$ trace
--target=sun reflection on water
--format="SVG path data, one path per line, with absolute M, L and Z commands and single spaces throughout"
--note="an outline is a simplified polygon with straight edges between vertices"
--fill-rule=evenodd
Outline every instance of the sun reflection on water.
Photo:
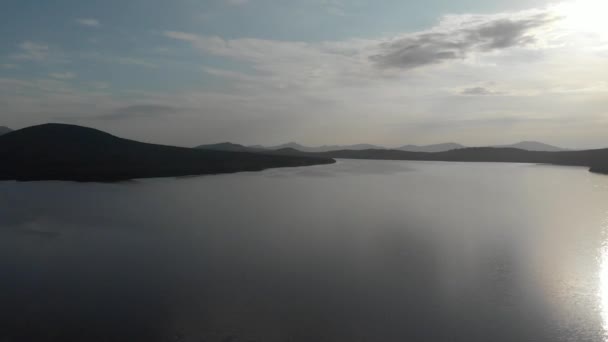
M 598 293 L 600 304 L 600 309 L 602 321 L 602 326 L 604 334 L 604 341 L 608 341 L 608 244 L 604 237 L 601 250 L 599 275 L 598 276 L 599 280 Z M 603 234 L 605 238 L 608 230 L 608 222 L 604 226 L 604 230 Z

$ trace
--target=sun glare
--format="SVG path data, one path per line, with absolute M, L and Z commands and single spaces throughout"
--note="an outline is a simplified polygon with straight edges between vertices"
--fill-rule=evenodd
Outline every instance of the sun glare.
M 568 29 L 585 33 L 608 34 L 608 21 L 606 18 L 606 13 L 608 13 L 608 0 L 574 0 L 557 5 L 557 12 L 563 19 L 563 23 Z
M 600 309 L 603 326 L 605 333 L 605 337 L 608 338 L 608 249 L 604 248 L 601 255 L 599 275 L 599 293 L 598 293 L 600 304 Z
M 600 260 L 600 265 L 598 273 L 598 298 L 600 306 L 600 310 L 602 321 L 603 328 L 604 332 L 604 341 L 608 341 L 608 243 L 604 242 L 602 247 L 599 262 Z M 604 234 L 608 233 L 608 221 L 606 221 L 605 229 L 604 230 Z

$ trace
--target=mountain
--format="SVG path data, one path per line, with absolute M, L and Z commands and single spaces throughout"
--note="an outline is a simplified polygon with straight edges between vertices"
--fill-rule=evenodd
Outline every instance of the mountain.
M 493 147 L 506 148 L 515 148 L 530 151 L 556 152 L 563 151 L 568 151 L 562 148 L 535 141 L 523 141 L 515 144 L 499 146 L 495 146 Z
M 292 148 L 286 147 L 288 148 L 284 148 L 276 150 L 272 150 L 264 152 L 263 151 L 264 154 L 283 155 L 296 155 L 300 156 L 313 155 L 320 153 L 330 153 L 328 152 L 319 152 L 317 153 L 305 152 Z
M 63 180 L 86 181 L 114 181 L 138 178 L 163 177 L 255 171 L 278 167 L 291 167 L 334 163 L 333 159 L 324 157 L 310 156 L 269 155 L 257 153 L 214 151 L 151 144 L 120 138 L 98 130 L 74 125 L 56 124 L 46 124 L 26 128 L 0 136 L 0 180 Z
M 269 150 L 278 150 L 285 149 L 289 148 L 304 152 L 319 152 L 321 151 L 317 151 L 312 148 L 304 146 L 294 142 L 290 142 L 285 144 L 267 147 L 262 146 L 259 148 L 263 148 Z
M 275 146 L 266 147 L 258 145 L 248 147 L 258 151 L 263 150 L 268 150 L 275 151 L 285 149 L 293 149 L 304 152 L 313 153 L 318 153 L 335 151 L 354 150 L 390 150 L 385 147 L 367 144 L 345 145 L 326 145 L 318 147 L 311 147 L 302 145 L 294 142 Z M 441 144 L 423 145 L 406 145 L 393 149 L 396 150 L 411 152 L 424 152 L 429 153 L 446 152 L 451 150 L 467 148 L 468 147 L 458 143 L 439 143 Z M 492 146 L 498 148 L 513 148 L 531 151 L 542 151 L 547 152 L 568 151 L 555 146 L 533 141 L 524 141 L 512 145 Z
M 519 163 L 552 164 L 558 165 L 581 166 L 589 167 L 592 172 L 608 174 L 608 149 L 604 149 L 577 151 L 561 151 L 557 152 L 535 151 L 529 151 L 513 148 L 485 147 L 477 147 L 475 148 L 464 148 L 441 152 L 416 152 L 382 149 L 360 150 L 344 150 L 316 153 L 308 153 L 297 151 L 281 150 L 280 155 L 292 155 L 301 156 L 306 155 L 330 158 L 355 159 L 384 160 L 440 161 L 453 162 L 496 162 Z
M 263 149 L 251 147 L 247 147 L 242 145 L 228 142 L 212 144 L 202 145 L 195 147 L 196 149 L 209 150 L 219 151 L 242 152 L 260 152 L 264 151 Z
M 454 143 L 443 143 L 441 144 L 437 144 L 420 146 L 416 145 L 407 145 L 397 148 L 396 150 L 406 151 L 413 152 L 427 152 L 431 153 L 436 152 L 443 152 L 452 150 L 457 149 L 465 148 L 465 146 L 460 144 Z
M 356 150 L 379 149 L 384 149 L 384 147 L 373 145 L 367 144 L 343 145 L 325 145 L 317 147 L 311 147 L 302 145 L 294 142 L 284 144 L 275 146 L 271 146 L 267 147 L 259 145 L 249 146 L 250 148 L 261 149 L 269 150 L 274 151 L 285 149 L 292 149 L 304 152 L 314 153 L 334 151 L 337 150 Z
M 0 126 L 0 136 L 11 132 L 13 131 L 9 128 L 5 126 Z
M 467 148 L 466 146 L 456 143 L 441 143 L 443 144 L 426 145 L 422 146 L 414 145 L 407 145 L 397 148 L 396 150 L 415 152 L 427 152 L 431 153 L 440 152 L 446 152 L 451 150 Z M 490 146 L 497 148 L 513 148 L 530 151 L 555 152 L 568 150 L 536 141 L 523 141 L 512 145 Z

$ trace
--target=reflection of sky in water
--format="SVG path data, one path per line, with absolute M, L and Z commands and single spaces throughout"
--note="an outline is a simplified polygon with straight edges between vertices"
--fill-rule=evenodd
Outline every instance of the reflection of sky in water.
M 601 341 L 607 329 L 608 252 L 604 243 L 608 204 L 608 177 L 588 173 L 585 169 L 549 166 L 481 163 L 477 164 L 341 160 L 337 165 L 269 170 L 258 173 L 166 179 L 140 180 L 123 184 L 31 183 L 0 182 L 0 325 L 0 339 L 28 324 L 41 332 L 79 325 L 93 331 L 100 320 L 107 337 L 119 331 L 138 336 L 147 332 L 146 340 L 225 341 L 232 336 L 234 341 L 421 341 L 512 342 Z M 77 335 L 65 337 L 62 341 L 90 340 Z
M 415 171 L 414 167 L 406 162 L 376 161 L 365 160 L 357 161 L 358 165 L 355 169 L 348 160 L 342 160 L 338 159 L 336 163 L 331 165 L 326 165 L 298 168 L 271 169 L 263 172 L 264 176 L 281 178 L 298 176 L 299 177 L 336 177 L 348 175 L 387 175 Z

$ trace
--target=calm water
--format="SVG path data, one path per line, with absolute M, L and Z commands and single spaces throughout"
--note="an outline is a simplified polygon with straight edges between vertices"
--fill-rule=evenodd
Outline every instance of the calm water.
M 83 184 L 59 182 L 20 183 L 0 182 L 0 341 L 206 341 L 210 342 L 389 341 L 577 341 L 607 341 L 608 321 L 608 176 L 593 175 L 581 168 L 513 164 L 344 161 L 334 165 L 219 176 L 146 180 L 115 184 Z

